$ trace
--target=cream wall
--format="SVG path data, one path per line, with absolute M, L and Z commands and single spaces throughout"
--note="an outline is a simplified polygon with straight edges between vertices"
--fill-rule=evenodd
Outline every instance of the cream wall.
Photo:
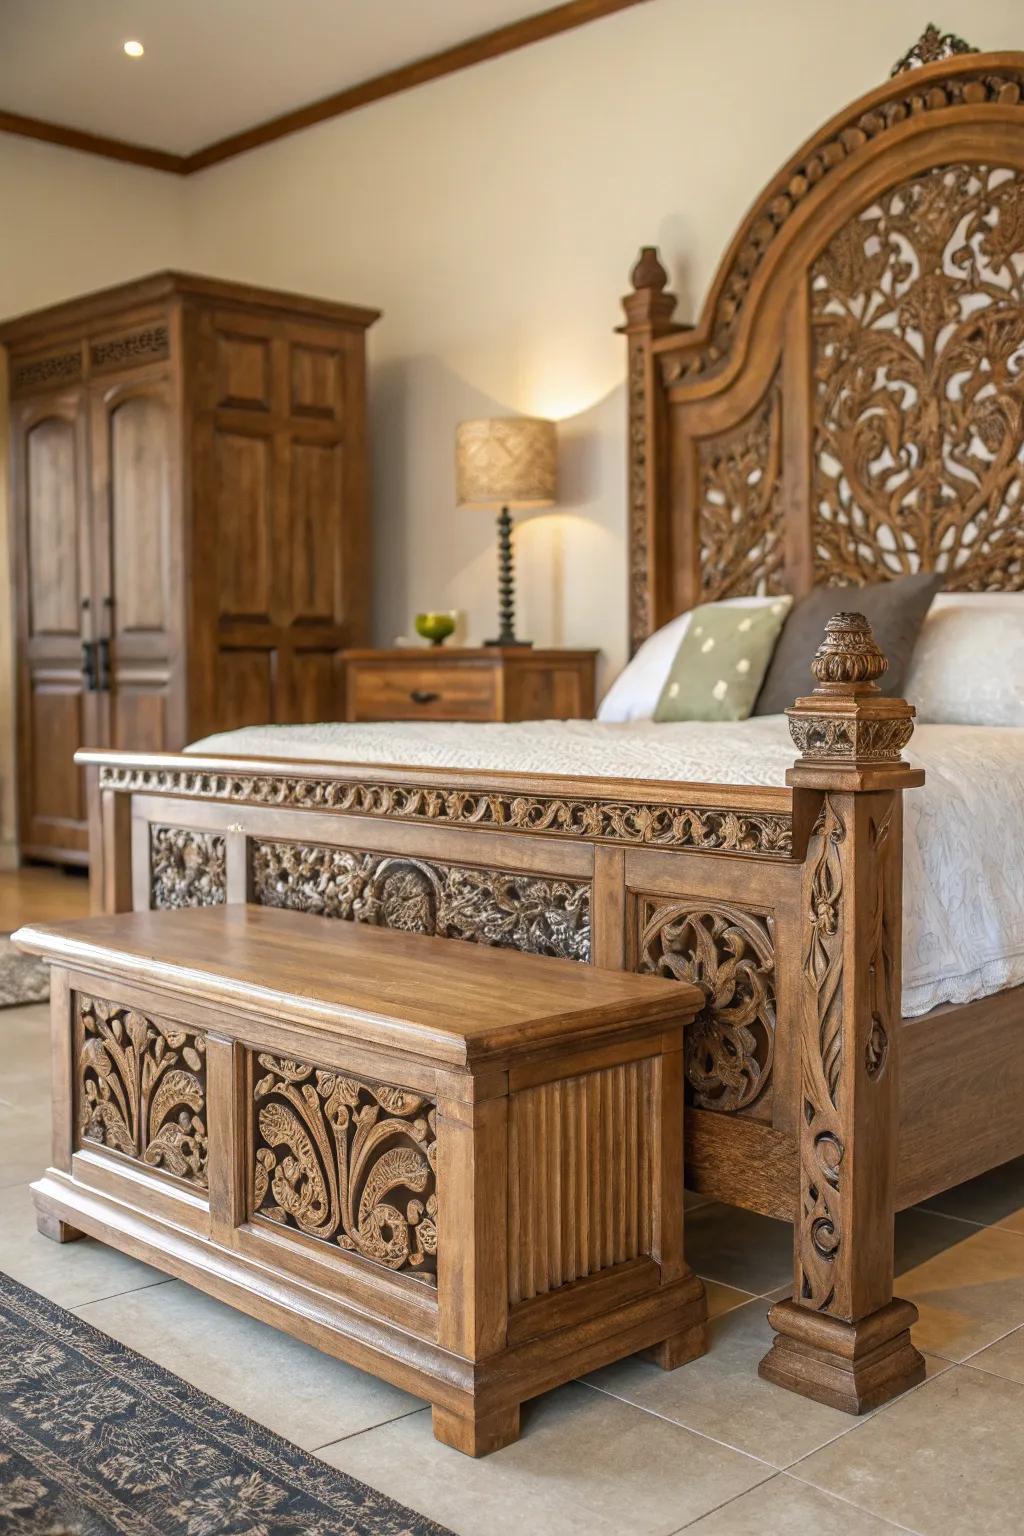
M 0 314 L 9 314 L 167 265 L 376 305 L 386 313 L 370 336 L 378 642 L 408 631 L 419 607 L 461 607 L 472 639 L 484 638 L 494 625 L 494 538 L 488 517 L 454 508 L 454 425 L 468 415 L 521 411 L 552 415 L 561 422 L 562 501 L 557 513 L 519 523 L 520 631 L 538 641 L 602 647 L 606 682 L 626 656 L 624 350 L 613 331 L 630 266 L 641 243 L 658 243 L 680 299 L 680 318 L 693 318 L 733 229 L 759 188 L 808 134 L 859 93 L 882 81 L 927 20 L 918 0 L 653 0 L 619 15 L 304 132 L 183 181 L 0 135 Z M 939 21 L 984 48 L 1024 47 L 1020 0 L 944 0 Z M 0 729 L 9 743 L 9 704 L 0 688 Z M 0 636 L 0 678 L 10 677 Z

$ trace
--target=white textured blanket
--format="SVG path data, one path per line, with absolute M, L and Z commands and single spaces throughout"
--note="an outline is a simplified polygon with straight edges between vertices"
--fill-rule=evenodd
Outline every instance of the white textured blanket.
M 1024 729 L 919 725 L 906 756 L 928 773 L 925 787 L 906 793 L 903 1014 L 920 1015 L 942 1002 L 966 1002 L 1024 981 Z M 254 727 L 211 736 L 188 748 L 194 752 L 342 762 L 651 779 L 657 781 L 781 786 L 795 754 L 783 716 L 772 716 L 739 723 L 613 724 L 585 721 L 506 724 L 336 724 Z

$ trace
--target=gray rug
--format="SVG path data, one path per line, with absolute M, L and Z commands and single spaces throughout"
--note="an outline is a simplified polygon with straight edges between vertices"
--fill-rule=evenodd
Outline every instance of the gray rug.
M 453 1536 L 448 1530 L 322 1462 L 0 1273 L 0 1531 L 5 1536 Z
M 0 935 L 0 1008 L 46 1001 L 49 997 L 49 976 L 48 967 L 35 957 L 23 954 L 12 944 L 9 935 Z

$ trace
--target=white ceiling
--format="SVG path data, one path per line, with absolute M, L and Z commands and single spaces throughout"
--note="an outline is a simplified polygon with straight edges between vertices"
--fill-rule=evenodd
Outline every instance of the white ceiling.
M 555 0 L 0 0 L 0 108 L 184 155 L 266 119 L 552 6 Z M 146 51 L 140 60 L 126 58 L 121 47 L 126 39 L 140 39 Z

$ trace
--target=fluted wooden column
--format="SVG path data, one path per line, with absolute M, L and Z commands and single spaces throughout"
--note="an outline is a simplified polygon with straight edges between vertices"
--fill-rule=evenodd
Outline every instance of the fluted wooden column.
M 883 697 L 876 684 L 888 666 L 862 614 L 842 613 L 831 619 L 811 668 L 819 686 L 788 711 L 791 732 L 801 755 L 787 777 L 794 790 L 794 835 L 807 840 L 803 882 L 804 923 L 800 1014 L 800 1209 L 795 1227 L 794 1294 L 768 1314 L 777 1336 L 759 1371 L 766 1379 L 854 1414 L 866 1411 L 923 1379 L 924 1361 L 911 1342 L 909 1329 L 918 1317 L 913 1304 L 893 1298 L 893 1232 L 901 993 L 902 791 L 924 781 L 900 756 L 913 731 L 913 708 L 903 700 Z

